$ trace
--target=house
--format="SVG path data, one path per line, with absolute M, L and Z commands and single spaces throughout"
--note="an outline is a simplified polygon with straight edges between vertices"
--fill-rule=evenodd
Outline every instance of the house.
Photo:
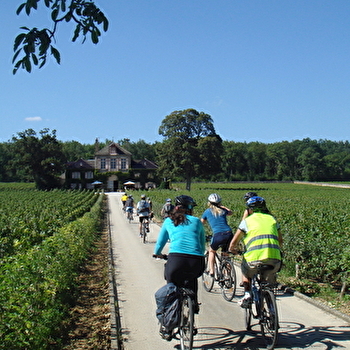
M 81 159 L 75 162 L 68 162 L 65 174 L 65 186 L 74 189 L 86 188 L 91 189 L 95 188 L 93 183 L 97 180 L 102 181 L 106 190 L 113 191 L 125 189 L 123 185 L 126 180 L 132 180 L 135 184 L 135 189 L 148 189 L 156 187 L 156 175 L 157 165 L 153 162 L 146 159 L 142 160 L 133 160 L 130 152 L 126 150 L 118 144 L 113 142 L 99 150 L 97 141 L 94 159 L 85 160 Z

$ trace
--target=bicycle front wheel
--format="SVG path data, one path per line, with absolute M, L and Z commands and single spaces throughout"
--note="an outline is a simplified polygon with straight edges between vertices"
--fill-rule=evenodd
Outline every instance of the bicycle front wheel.
M 193 345 L 194 327 L 194 307 L 192 298 L 188 296 L 185 296 L 182 301 L 182 306 L 180 324 L 179 331 L 181 350 L 191 350 Z
M 265 341 L 267 349 L 273 349 L 277 342 L 278 334 L 278 326 L 279 328 L 278 317 L 277 306 L 275 297 L 272 291 L 268 290 L 262 292 L 261 303 L 261 316 L 260 321 L 261 331 Z
M 207 292 L 210 292 L 212 290 L 214 283 L 214 276 L 211 276 L 209 272 L 209 263 L 208 261 L 209 257 L 209 253 L 207 252 L 205 256 L 205 270 L 203 274 L 202 275 L 202 280 L 204 288 Z
M 235 295 L 236 291 L 236 274 L 234 266 L 232 262 L 228 261 L 224 261 L 221 267 L 221 272 L 222 280 L 221 282 L 222 294 L 225 300 L 230 301 L 232 300 Z
M 147 234 L 146 225 L 147 224 L 143 223 L 142 236 L 143 243 L 146 243 Z

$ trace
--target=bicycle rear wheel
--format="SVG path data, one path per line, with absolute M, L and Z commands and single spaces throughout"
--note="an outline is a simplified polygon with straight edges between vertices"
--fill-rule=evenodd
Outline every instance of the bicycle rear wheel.
M 182 301 L 182 306 L 180 324 L 179 331 L 181 350 L 191 350 L 193 345 L 194 327 L 194 307 L 192 298 L 189 296 L 185 296 Z
M 261 317 L 260 321 L 261 331 L 265 341 L 267 349 L 273 349 L 277 342 L 278 334 L 278 326 L 279 328 L 278 317 L 277 306 L 275 297 L 272 291 L 268 290 L 266 291 L 262 291 L 261 304 Z
M 142 230 L 142 239 L 143 243 L 146 243 L 147 233 L 146 227 L 146 223 L 144 222 L 143 221 Z
M 204 288 L 207 292 L 210 292 L 212 290 L 214 283 L 214 276 L 211 276 L 209 272 L 209 267 L 208 263 L 209 253 L 207 252 L 205 256 L 205 270 L 203 274 L 202 275 L 202 280 Z
M 222 290 L 222 294 L 225 300 L 230 301 L 232 300 L 235 295 L 236 291 L 236 274 L 234 266 L 232 262 L 228 261 L 224 261 L 222 265 L 221 266 L 221 275 L 222 281 L 221 279 L 220 283 Z

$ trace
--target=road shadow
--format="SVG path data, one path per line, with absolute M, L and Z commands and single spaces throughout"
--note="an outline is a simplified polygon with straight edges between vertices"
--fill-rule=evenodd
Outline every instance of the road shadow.
M 301 323 L 285 322 L 280 324 L 281 327 L 279 332 L 278 341 L 274 349 L 301 349 L 320 348 L 329 350 L 338 348 L 350 349 L 350 326 L 338 326 L 324 327 L 318 326 L 310 327 L 306 327 Z M 257 350 L 265 348 L 264 340 L 260 331 L 260 326 L 257 324 L 253 326 L 251 331 L 241 330 L 243 331 L 234 331 L 228 328 L 216 327 L 202 327 L 198 328 L 198 333 L 194 339 L 193 349 L 209 350 Z M 180 349 L 179 339 L 177 334 L 175 341 L 174 348 Z

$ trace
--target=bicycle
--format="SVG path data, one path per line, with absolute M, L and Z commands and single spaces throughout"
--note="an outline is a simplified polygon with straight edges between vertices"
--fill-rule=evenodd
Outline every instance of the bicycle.
M 130 224 L 133 219 L 133 208 L 131 207 L 127 207 L 126 210 L 127 215 L 127 219 L 129 222 Z
M 264 273 L 274 268 L 270 265 L 262 264 L 258 266 L 258 271 L 253 277 L 251 283 L 251 302 L 245 310 L 245 323 L 247 331 L 251 330 L 251 322 L 252 318 L 257 319 L 260 325 L 261 331 L 267 347 L 267 349 L 274 349 L 277 342 L 279 325 L 277 305 L 275 295 L 273 291 L 273 285 L 264 279 Z
M 194 325 L 194 318 L 196 305 L 194 292 L 190 289 L 186 288 L 188 282 L 187 279 L 184 283 L 184 287 L 179 287 L 180 308 L 180 312 L 179 323 L 177 329 L 177 333 L 179 334 L 181 350 L 192 350 L 193 346 L 193 337 L 197 334 L 197 330 Z M 153 255 L 154 258 L 159 258 L 167 260 L 168 256 L 164 255 L 159 256 L 157 255 Z M 174 338 L 175 333 L 172 333 L 165 339 L 169 341 Z
M 149 231 L 149 218 L 145 219 L 143 219 L 141 226 L 141 232 L 140 236 L 141 238 L 141 242 L 146 243 L 147 235 L 147 234 Z
M 222 294 L 223 298 L 227 301 L 231 301 L 235 295 L 236 291 L 236 273 L 234 265 L 230 257 L 228 252 L 221 252 L 220 256 L 216 251 L 215 254 L 214 273 L 212 276 L 209 272 L 208 259 L 209 261 L 209 252 L 207 252 L 205 256 L 205 263 L 206 269 L 202 276 L 203 285 L 206 291 L 209 292 L 212 290 L 215 281 L 217 281 L 221 289 Z

